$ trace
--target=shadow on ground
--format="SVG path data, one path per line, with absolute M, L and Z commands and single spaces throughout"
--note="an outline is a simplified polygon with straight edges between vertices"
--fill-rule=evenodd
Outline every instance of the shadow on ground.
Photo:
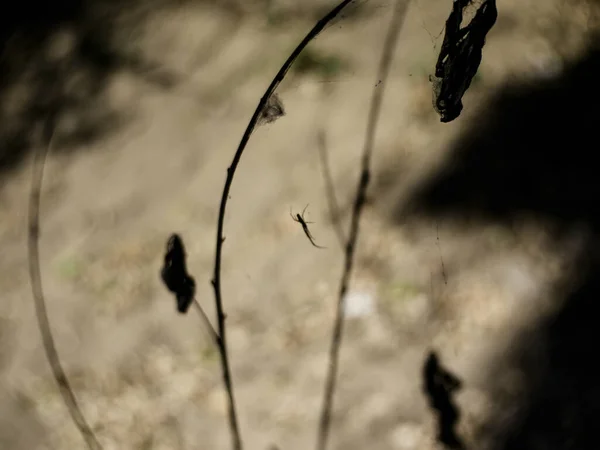
M 393 212 L 394 220 L 402 223 L 408 218 L 422 215 L 473 224 L 481 220 L 498 222 L 508 226 L 522 217 L 535 217 L 549 224 L 555 239 L 559 240 L 575 227 L 589 230 L 584 248 L 570 274 L 565 273 L 553 292 L 562 302 L 556 313 L 534 326 L 533 334 L 544 343 L 543 366 L 538 358 L 531 358 L 531 336 L 515 339 L 523 344 L 513 351 L 514 362 L 526 373 L 528 389 L 513 419 L 490 424 L 487 431 L 495 435 L 493 448 L 507 450 L 542 448 L 596 448 L 598 440 L 598 422 L 600 418 L 600 384 L 597 380 L 595 356 L 596 345 L 600 340 L 600 240 L 600 175 L 596 161 L 600 121 L 596 105 L 600 99 L 600 94 L 595 88 L 595 75 L 600 71 L 600 44 L 565 70 L 559 78 L 507 86 L 485 107 L 479 117 L 455 143 L 451 157 L 442 169 L 419 188 L 410 201 Z
M 154 59 L 144 55 L 135 46 L 143 21 L 170 8 L 178 8 L 191 1 L 162 0 L 118 2 L 109 0 L 61 0 L 51 3 L 40 0 L 24 0 L 13 4 L 0 15 L 0 171 L 16 167 L 36 143 L 35 131 L 51 112 L 58 112 L 59 124 L 65 122 L 57 137 L 60 150 L 72 150 L 118 130 L 128 118 L 128 112 L 121 110 L 107 99 L 106 90 L 112 75 L 119 73 L 130 75 L 159 89 L 170 89 L 180 82 L 181 74 L 171 73 L 160 65 L 160 54 Z M 207 50 L 199 56 L 199 63 L 203 63 L 212 55 L 211 48 L 228 37 L 219 32 Z M 215 4 L 208 0 L 198 0 L 194 3 Z M 213 5 L 223 9 L 227 2 Z M 222 27 L 226 32 L 234 32 L 229 27 Z M 227 12 L 239 18 L 239 12 Z
M 68 131 L 60 134 L 60 149 L 71 149 L 94 140 L 118 128 L 124 117 L 104 99 L 106 84 L 110 75 L 118 71 L 128 71 L 162 87 L 172 86 L 176 81 L 136 54 L 118 49 L 115 42 L 115 22 L 121 9 L 107 1 L 100 7 L 101 1 L 63 0 L 49 3 L 38 0 L 26 0 L 16 3 L 0 17 L 0 170 L 6 170 L 17 165 L 36 143 L 34 132 L 50 113 L 58 111 L 59 117 L 69 118 Z M 135 2 L 130 2 L 126 8 L 133 8 Z

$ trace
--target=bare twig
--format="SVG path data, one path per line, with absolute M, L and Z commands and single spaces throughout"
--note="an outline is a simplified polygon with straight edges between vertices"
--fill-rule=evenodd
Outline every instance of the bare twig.
M 370 176 L 370 162 L 373 150 L 376 128 L 380 114 L 382 99 L 396 46 L 398 36 L 403 24 L 409 0 L 397 0 L 392 18 L 385 42 L 378 70 L 377 77 L 378 82 L 374 89 L 372 96 L 362 157 L 362 167 L 351 218 L 351 226 L 348 240 L 345 250 L 345 261 L 341 279 L 336 312 L 329 355 L 329 362 L 319 426 L 316 449 L 321 450 L 326 450 L 329 434 L 332 408 L 335 389 L 340 350 L 342 342 L 344 318 L 345 297 L 348 287 L 354 260 L 355 247 L 358 239 L 360 214 L 364 205 Z
M 227 175 L 221 199 L 217 227 L 215 258 L 212 284 L 214 290 L 217 314 L 218 332 L 221 339 L 219 349 L 223 374 L 223 379 L 228 398 L 228 414 L 234 450 L 242 450 L 242 444 L 235 407 L 235 402 L 226 345 L 225 316 L 222 299 L 221 286 L 221 273 L 222 245 L 224 240 L 223 233 L 226 206 L 234 175 L 248 141 L 269 99 L 283 79 L 294 62 L 308 43 L 318 35 L 328 23 L 338 15 L 352 0 L 345 0 L 340 3 L 321 19 L 317 23 L 301 42 L 285 62 L 267 89 L 260 101 L 244 133 L 230 165 L 227 170 Z
M 317 136 L 319 156 L 320 156 L 323 175 L 325 183 L 326 195 L 328 203 L 328 207 L 331 221 L 333 226 L 341 248 L 345 249 L 345 234 L 341 224 L 340 215 L 340 208 L 338 204 L 328 159 L 326 139 L 326 135 L 324 130 L 320 129 Z
M 84 417 L 60 361 L 52 334 L 45 303 L 42 286 L 38 244 L 39 238 L 39 215 L 44 164 L 51 147 L 54 131 L 54 116 L 46 120 L 43 133 L 46 146 L 42 146 L 39 151 L 35 153 L 34 158 L 32 181 L 29 203 L 28 230 L 28 255 L 30 279 L 38 324 L 46 356 L 50 365 L 53 376 L 58 386 L 64 402 L 68 409 L 74 423 L 79 430 L 88 447 L 93 450 L 100 450 L 102 447 Z

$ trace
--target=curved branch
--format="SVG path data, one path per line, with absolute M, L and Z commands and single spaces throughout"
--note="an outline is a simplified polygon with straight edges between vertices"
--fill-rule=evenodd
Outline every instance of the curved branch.
M 47 145 L 42 147 L 35 154 L 34 159 L 31 190 L 29 201 L 28 228 L 28 257 L 30 278 L 38 325 L 41 335 L 45 353 L 51 368 L 53 376 L 58 386 L 64 402 L 68 409 L 74 423 L 80 432 L 90 450 L 101 450 L 102 447 L 84 417 L 78 404 L 65 372 L 61 364 L 52 334 L 44 298 L 41 277 L 39 258 L 39 215 L 44 164 L 51 147 L 54 131 L 54 117 L 49 117 L 44 127 L 44 137 Z
M 235 408 L 235 404 L 226 345 L 225 318 L 223 307 L 221 288 L 221 268 L 224 220 L 227 202 L 234 175 L 245 148 L 267 102 L 283 79 L 293 63 L 310 41 L 316 37 L 330 21 L 336 17 L 352 0 L 343 0 L 317 23 L 296 48 L 285 62 L 267 89 L 260 101 L 245 131 L 231 163 L 227 170 L 227 175 L 221 199 L 217 227 L 215 258 L 212 284 L 214 290 L 217 314 L 218 332 L 220 339 L 219 354 L 220 352 L 224 383 L 228 397 L 228 413 L 233 442 L 234 450 L 242 450 L 242 443 Z

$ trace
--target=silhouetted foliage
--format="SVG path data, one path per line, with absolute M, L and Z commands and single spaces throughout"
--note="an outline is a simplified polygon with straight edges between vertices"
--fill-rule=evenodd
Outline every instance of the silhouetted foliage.
M 177 234 L 173 234 L 169 239 L 167 243 L 167 250 L 164 259 L 164 264 L 161 270 L 161 277 L 167 288 L 171 292 L 175 294 L 178 312 L 184 314 L 186 313 L 194 298 L 195 292 L 195 280 L 187 273 L 186 262 L 186 255 L 182 240 Z
M 465 26 L 461 28 L 464 12 L 467 7 L 472 5 L 472 0 L 454 0 L 452 10 L 446 23 L 444 38 L 435 70 L 435 76 L 432 80 L 434 84 L 434 107 L 441 117 L 441 122 L 450 122 L 459 116 L 463 108 L 462 99 L 478 69 L 482 58 L 482 51 L 487 34 L 496 22 L 497 13 L 495 0 L 484 0 L 477 10 L 473 19 Z
M 549 79 L 535 79 L 505 86 L 482 110 L 477 120 L 454 144 L 454 150 L 445 166 L 416 192 L 412 201 L 396 210 L 398 218 L 417 211 L 440 215 L 483 217 L 507 222 L 523 214 L 536 215 L 558 224 L 570 225 L 576 222 L 585 222 L 597 230 L 600 225 L 600 204 L 596 201 L 600 193 L 596 155 L 598 114 L 595 108 L 599 94 L 593 89 L 594 77 L 600 68 L 600 47 L 590 50 L 582 59 L 566 69 L 562 77 Z
M 432 350 L 429 354 L 425 362 L 423 370 L 423 377 L 424 381 L 423 388 L 429 402 L 430 407 L 436 414 L 438 421 L 438 440 L 449 448 L 454 449 L 463 449 L 464 446 L 456 432 L 455 428 L 460 416 L 460 411 L 453 401 L 452 394 L 462 386 L 460 380 L 441 366 L 439 359 L 436 353 Z

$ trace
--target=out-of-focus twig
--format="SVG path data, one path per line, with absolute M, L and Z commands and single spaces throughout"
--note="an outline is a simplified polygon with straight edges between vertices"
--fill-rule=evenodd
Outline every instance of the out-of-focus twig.
M 361 171 L 352 212 L 350 232 L 345 249 L 345 260 L 340 283 L 338 299 L 329 354 L 329 363 L 321 412 L 317 440 L 317 450 L 323 450 L 327 448 L 339 358 L 339 354 L 342 342 L 344 318 L 345 300 L 353 265 L 355 249 L 359 232 L 359 222 L 362 209 L 364 205 L 370 176 L 370 163 L 374 144 L 376 128 L 379 118 L 383 96 L 397 42 L 407 11 L 409 0 L 397 0 L 394 9 L 393 15 L 385 41 L 377 75 L 378 82 L 373 90 L 362 157 Z
M 80 432 L 89 449 L 96 450 L 101 450 L 102 447 L 84 417 L 82 413 L 68 379 L 59 359 L 49 322 L 43 291 L 39 258 L 39 215 L 44 166 L 47 155 L 51 148 L 54 133 L 55 119 L 53 114 L 45 122 L 43 135 L 44 143 L 34 156 L 31 190 L 29 200 L 28 227 L 28 256 L 30 280 L 38 324 L 45 352 L 54 378 L 58 386 L 64 402 L 68 409 L 74 423 Z
M 323 175 L 323 178 L 325 182 L 326 196 L 328 202 L 328 206 L 330 218 L 332 224 L 341 248 L 344 249 L 346 240 L 344 231 L 342 227 L 340 215 L 340 208 L 338 204 L 330 168 L 329 164 L 327 148 L 326 135 L 324 129 L 319 129 L 317 137 L 317 146 L 319 153 Z
M 226 207 L 235 172 L 251 135 L 258 122 L 269 99 L 284 78 L 294 62 L 309 42 L 315 38 L 331 20 L 335 18 L 352 0 L 343 0 L 320 20 L 315 25 L 287 59 L 270 84 L 260 101 L 244 133 L 230 165 L 227 170 L 227 174 L 221 199 L 217 224 L 216 246 L 213 278 L 212 283 L 214 291 L 217 315 L 218 333 L 220 337 L 219 353 L 221 358 L 224 385 L 228 396 L 228 415 L 234 450 L 242 450 L 242 444 L 235 406 L 234 394 L 229 365 L 226 341 L 225 316 L 223 305 L 221 287 L 221 273 L 222 247 L 224 240 L 223 232 Z

